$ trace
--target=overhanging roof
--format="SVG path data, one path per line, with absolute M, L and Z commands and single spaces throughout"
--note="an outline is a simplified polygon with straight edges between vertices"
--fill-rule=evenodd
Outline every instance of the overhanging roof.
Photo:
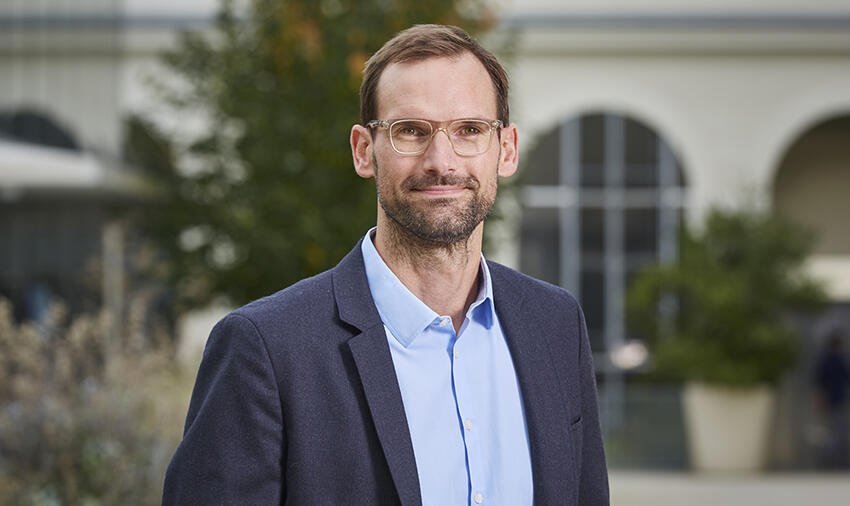
M 120 195 L 134 195 L 141 196 L 149 186 L 142 175 L 120 163 L 112 163 L 90 152 L 80 152 L 0 139 L 0 198 L 6 200 L 15 199 L 22 195 L 37 193 L 73 193 L 100 194 L 106 197 Z

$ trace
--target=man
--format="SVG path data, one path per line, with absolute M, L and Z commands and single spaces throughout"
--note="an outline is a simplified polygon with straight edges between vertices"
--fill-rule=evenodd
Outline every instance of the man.
M 848 403 L 850 396 L 850 367 L 843 352 L 843 331 L 836 328 L 828 338 L 826 349 L 822 352 L 816 364 L 815 377 L 818 389 L 818 404 L 827 430 L 827 434 L 819 453 L 819 465 L 826 469 L 845 469 L 850 467 L 850 415 Z
M 607 475 L 601 440 L 593 368 L 583 316 L 575 300 L 562 290 L 482 259 L 483 220 L 495 203 L 498 176 L 510 176 L 517 168 L 517 130 L 508 117 L 506 74 L 495 58 L 458 28 L 423 24 L 401 32 L 367 61 L 361 92 L 361 124 L 353 126 L 350 137 L 355 170 L 361 177 L 377 179 L 378 225 L 333 269 L 235 311 L 216 326 L 209 339 L 189 409 L 184 436 L 167 473 L 163 504 L 539 504 L 595 505 L 608 503 Z

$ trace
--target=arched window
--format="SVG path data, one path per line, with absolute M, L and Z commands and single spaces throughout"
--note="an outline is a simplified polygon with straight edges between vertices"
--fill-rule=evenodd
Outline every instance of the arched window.
M 622 416 L 624 372 L 607 359 L 607 353 L 626 342 L 623 300 L 629 278 L 650 263 L 675 261 L 677 254 L 677 233 L 684 203 L 684 180 L 680 165 L 668 144 L 653 130 L 639 121 L 622 115 L 606 113 L 585 115 L 565 122 L 539 138 L 523 170 L 521 198 L 522 208 L 520 258 L 521 269 L 525 272 L 568 289 L 580 300 L 585 312 L 603 402 L 606 406 L 604 421 L 608 428 L 617 427 Z
M 80 147 L 73 134 L 58 123 L 48 115 L 37 111 L 23 109 L 9 113 L 0 111 L 0 138 L 5 137 L 15 141 L 24 142 L 74 151 L 79 151 Z

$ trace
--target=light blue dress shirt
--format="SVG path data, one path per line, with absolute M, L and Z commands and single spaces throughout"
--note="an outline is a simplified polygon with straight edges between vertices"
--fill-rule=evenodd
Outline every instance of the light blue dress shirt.
M 437 314 L 408 290 L 387 266 L 371 242 L 373 228 L 362 241 L 362 249 L 369 286 L 376 306 L 385 328 L 408 422 L 420 484 L 423 505 L 447 506 L 452 505 L 527 505 L 533 502 L 532 474 L 527 431 L 519 387 L 510 353 L 494 307 L 491 280 L 486 262 L 482 255 L 478 295 L 468 310 L 457 336 L 450 317 Z

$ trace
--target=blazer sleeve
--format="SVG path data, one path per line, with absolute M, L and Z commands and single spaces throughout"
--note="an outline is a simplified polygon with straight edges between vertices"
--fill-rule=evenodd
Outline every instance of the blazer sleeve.
M 260 333 L 251 320 L 238 314 L 231 314 L 218 323 L 209 337 L 193 391 L 182 440 L 173 457 L 166 473 L 162 505 L 281 504 L 285 485 L 282 464 L 285 447 L 281 404 L 276 377 L 268 351 Z
M 607 466 L 604 451 L 599 418 L 599 408 L 593 361 L 585 320 L 581 308 L 577 307 L 580 334 L 579 370 L 581 386 L 581 408 L 584 427 L 582 433 L 581 450 L 581 459 L 582 463 L 579 487 L 579 504 L 583 506 L 609 506 L 609 492 Z

